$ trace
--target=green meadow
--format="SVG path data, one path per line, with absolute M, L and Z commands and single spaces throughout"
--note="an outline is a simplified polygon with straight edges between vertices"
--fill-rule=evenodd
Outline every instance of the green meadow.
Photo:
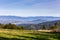
M 52 32 L 48 33 L 44 32 L 40 32 L 36 30 L 20 30 L 8 29 L 0 29 L 0 40 L 60 40 L 60 33 L 54 33 L 56 32 L 52 33 L 54 32 L 50 33 Z

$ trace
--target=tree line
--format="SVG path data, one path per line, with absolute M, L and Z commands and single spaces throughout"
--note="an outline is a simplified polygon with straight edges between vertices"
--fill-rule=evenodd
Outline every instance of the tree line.
M 58 29 L 58 23 L 56 22 L 57 23 L 53 23 L 55 24 L 51 26 L 49 23 L 49 26 L 48 30 L 50 30 Z M 42 29 L 46 29 L 46 25 L 43 25 Z
M 8 23 L 10 24 L 1 24 L 0 22 L 0 28 L 3 29 L 19 29 L 23 30 L 24 28 L 24 26 L 17 26 L 14 24 Z
M 55 22 L 55 23 L 51 25 L 49 23 L 49 27 L 47 29 L 46 24 L 43 24 L 41 29 L 40 27 L 40 30 L 54 30 L 52 31 L 57 32 L 59 29 L 58 22 Z M 35 26 L 31 26 L 30 29 L 31 30 L 33 30 L 35 28 L 36 30 Z M 39 29 L 38 28 L 38 30 L 39 30 Z
M 17 26 L 14 24 L 8 23 L 10 24 L 1 24 L 0 22 L 0 28 L 7 29 L 21 29 L 22 30 L 26 28 L 23 26 Z M 56 24 L 55 22 L 53 26 L 52 27 L 49 23 L 49 27 L 48 30 L 58 30 L 58 23 L 56 21 Z M 33 30 L 37 28 L 35 27 L 37 26 L 31 25 L 29 29 L 29 30 Z M 47 29 L 45 24 L 43 25 L 42 26 L 42 30 L 46 30 Z

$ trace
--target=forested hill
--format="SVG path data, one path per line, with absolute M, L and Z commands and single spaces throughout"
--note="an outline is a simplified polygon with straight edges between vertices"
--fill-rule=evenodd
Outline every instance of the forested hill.
M 32 26 L 33 27 L 35 27 L 35 29 L 42 29 L 43 25 L 45 25 L 47 29 L 52 26 L 54 26 L 55 23 L 57 23 L 59 30 L 60 28 L 60 20 L 55 20 L 57 21 L 49 21 L 41 23 L 35 24 L 20 24 L 17 26 L 23 26 L 27 29 L 28 29 Z

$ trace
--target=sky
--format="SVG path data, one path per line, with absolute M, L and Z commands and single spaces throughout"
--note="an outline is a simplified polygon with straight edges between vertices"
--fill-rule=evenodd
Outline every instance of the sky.
M 33 16 L 55 16 L 60 17 L 60 0 L 0 0 L 0 17 L 1 15 L 8 16 L 8 15 L 15 16 L 20 16 L 24 17 Z

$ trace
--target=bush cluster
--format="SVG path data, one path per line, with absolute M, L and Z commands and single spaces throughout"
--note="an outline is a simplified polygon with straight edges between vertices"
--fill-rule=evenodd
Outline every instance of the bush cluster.
M 17 26 L 14 24 L 8 23 L 10 24 L 1 24 L 0 22 L 0 28 L 7 29 L 24 29 L 24 26 Z

